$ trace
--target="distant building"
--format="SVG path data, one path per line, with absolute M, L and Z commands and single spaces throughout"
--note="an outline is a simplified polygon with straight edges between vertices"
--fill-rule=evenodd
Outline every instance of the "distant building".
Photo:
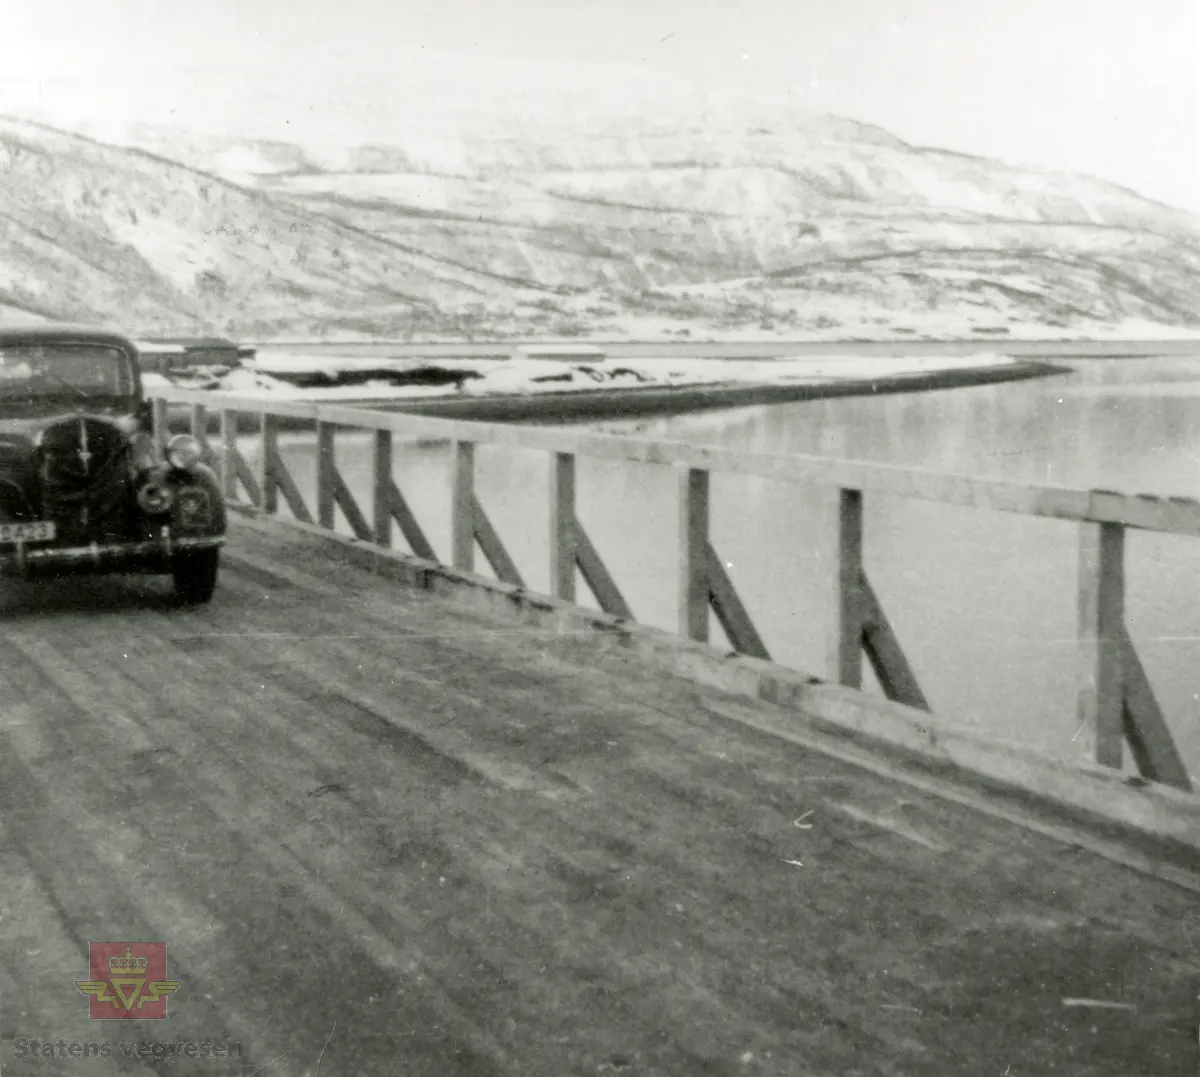
M 143 369 L 163 373 L 173 370 L 204 368 L 232 368 L 255 356 L 256 350 L 251 346 L 239 345 L 234 341 L 223 338 L 153 338 L 136 342 Z

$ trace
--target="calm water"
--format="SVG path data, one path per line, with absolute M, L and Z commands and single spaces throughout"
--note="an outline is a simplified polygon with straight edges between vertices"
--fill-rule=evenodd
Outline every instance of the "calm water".
M 601 430 L 762 452 L 809 454 L 883 461 L 944 472 L 1200 498 L 1200 362 L 1178 359 L 1080 362 L 1065 376 L 992 387 L 760 407 L 661 419 L 592 424 Z M 877 496 L 868 498 L 865 513 L 867 570 L 935 711 L 1057 755 L 1088 756 L 1091 731 L 1077 727 L 1074 698 L 1078 525 Z M 716 475 L 712 487 L 712 539 L 775 660 L 823 675 L 830 620 L 834 494 L 826 489 Z M 1194 774 L 1200 771 L 1200 540 L 1129 533 L 1127 620 L 1159 699 Z M 578 465 L 578 514 L 640 621 L 669 629 L 676 625 L 675 484 L 668 468 L 581 459 Z M 548 461 L 542 453 L 480 448 L 477 493 L 530 587 L 548 589 Z M 396 478 L 442 560 L 449 560 L 449 468 L 445 446 L 397 445 Z M 365 508 L 369 505 L 369 443 L 344 433 L 338 443 L 338 465 Z M 316 477 L 311 440 L 299 435 L 283 441 L 284 455 L 308 498 Z

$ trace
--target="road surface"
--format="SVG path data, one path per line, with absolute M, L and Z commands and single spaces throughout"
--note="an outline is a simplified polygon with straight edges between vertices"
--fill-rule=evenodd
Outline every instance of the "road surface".
M 173 608 L 166 580 L 85 579 L 42 586 L 6 584 L 0 604 L 0 1057 L 5 1075 L 145 1073 L 147 1062 L 121 1058 L 119 1043 L 237 1043 L 237 1058 L 172 1059 L 171 1073 L 419 1077 L 567 1077 L 574 1074 L 1002 1077 L 1196 1074 L 1196 973 L 1200 926 L 1194 894 L 823 754 L 747 730 L 737 719 L 752 704 L 644 669 L 634 657 L 589 664 L 586 646 L 478 614 L 332 561 L 235 520 L 226 571 L 212 606 L 194 611 Z M 89 941 L 167 941 L 170 977 L 180 980 L 165 1021 L 89 1022 L 88 1000 L 73 984 L 87 978 Z M 110 1059 L 28 1058 L 33 1042 L 111 1042 Z

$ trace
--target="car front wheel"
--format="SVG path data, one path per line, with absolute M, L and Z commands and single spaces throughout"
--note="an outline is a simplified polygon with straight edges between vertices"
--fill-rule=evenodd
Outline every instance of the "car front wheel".
M 217 581 L 219 562 L 219 549 L 213 548 L 175 553 L 172 564 L 172 573 L 176 595 L 184 602 L 190 604 L 207 603 L 212 597 Z

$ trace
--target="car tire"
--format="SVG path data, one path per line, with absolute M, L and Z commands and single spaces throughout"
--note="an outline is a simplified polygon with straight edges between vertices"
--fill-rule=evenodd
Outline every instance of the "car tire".
M 216 586 L 219 564 L 219 549 L 213 548 L 176 553 L 171 564 L 175 593 L 180 600 L 188 604 L 205 604 L 212 598 Z

